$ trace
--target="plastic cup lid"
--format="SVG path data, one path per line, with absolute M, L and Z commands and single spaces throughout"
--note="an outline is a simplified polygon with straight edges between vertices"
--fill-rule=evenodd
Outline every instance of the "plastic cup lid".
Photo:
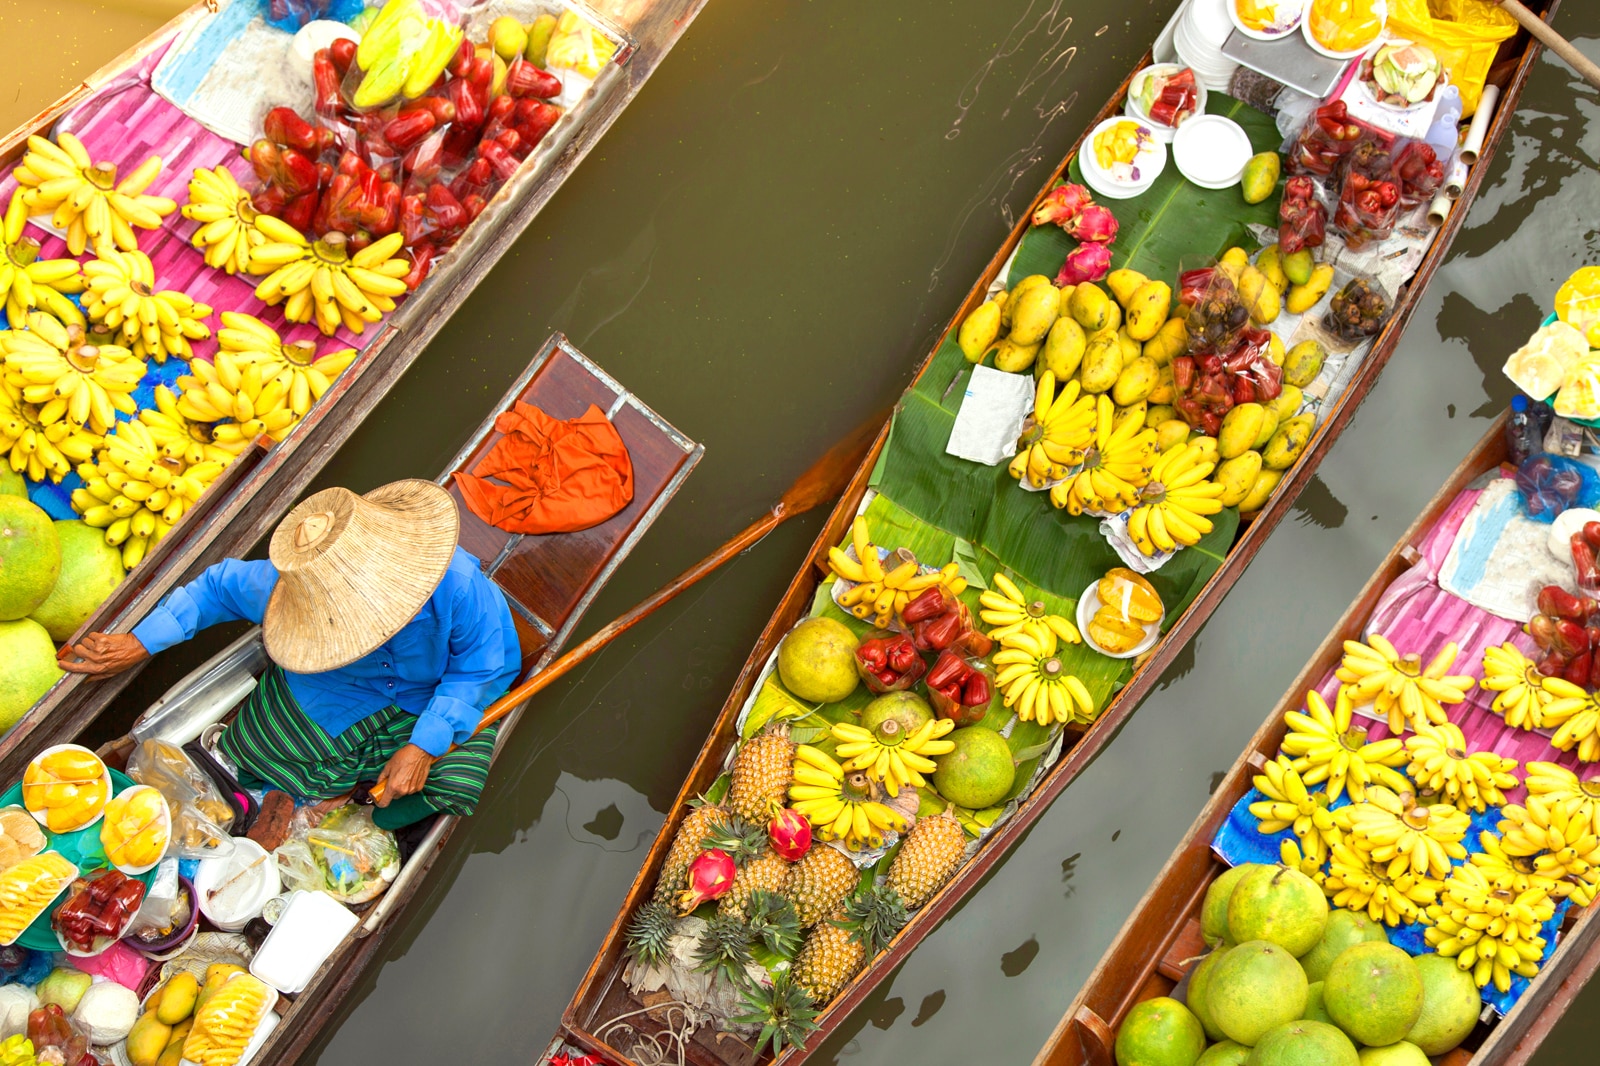
M 1204 188 L 1219 189 L 1233 185 L 1241 179 L 1244 168 L 1254 153 L 1248 137 L 1237 123 L 1218 115 L 1202 115 L 1185 122 L 1178 130 L 1172 143 L 1173 158 L 1180 172 L 1189 181 Z

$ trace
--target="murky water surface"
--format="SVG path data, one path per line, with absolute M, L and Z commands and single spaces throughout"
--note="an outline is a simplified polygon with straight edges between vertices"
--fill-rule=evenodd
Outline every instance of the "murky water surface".
M 892 401 L 1026 201 L 1166 19 L 1171 0 L 856 3 L 745 0 L 712 3 L 604 141 L 329 468 L 323 480 L 360 489 L 442 468 L 552 329 L 560 330 L 708 450 L 703 464 L 591 611 L 592 626 L 616 615 L 754 519 L 829 444 Z M 979 891 L 862 1008 L 816 1061 L 883 1063 L 1028 1062 L 1222 774 L 1381 557 L 1511 394 L 1498 365 L 1538 322 L 1543 304 L 1575 265 L 1600 260 L 1592 218 L 1600 196 L 1596 94 L 1548 59 L 1523 100 L 1512 138 L 1390 367 L 1306 494 L 1156 693 Z M 738 669 L 821 520 L 818 514 L 793 522 L 540 698 L 507 749 L 487 796 L 358 988 L 317 1062 L 359 1064 L 529 1061 L 548 1038 L 632 878 Z M 65 26 L 74 58 L 105 48 L 105 20 L 140 17 L 139 10 L 7 2 L 0 21 L 49 48 Z M 1586 993 L 1536 1061 L 1573 1063 L 1598 1035 L 1599 986 Z M 1568 2 L 1558 26 L 1600 58 L 1600 10 Z M 149 671 L 137 696 L 152 699 L 211 643 Z M 9 106 L 11 125 L 51 98 L 26 82 Z

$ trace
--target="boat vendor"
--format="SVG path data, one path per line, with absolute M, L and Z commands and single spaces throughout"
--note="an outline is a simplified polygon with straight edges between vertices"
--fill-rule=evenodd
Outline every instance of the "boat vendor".
M 237 767 L 246 788 L 277 788 L 307 801 L 334 798 L 375 779 L 384 786 L 375 820 L 382 828 L 397 829 L 437 812 L 471 815 L 487 780 L 496 729 L 473 735 L 486 706 L 507 689 L 520 669 L 520 646 L 506 599 L 472 555 L 457 546 L 459 516 L 450 493 L 429 481 L 405 479 L 360 496 L 343 488 L 324 489 L 303 501 L 283 520 L 270 539 L 269 561 L 225 560 L 173 592 L 128 634 L 92 633 L 60 653 L 63 669 L 96 677 L 117 674 L 217 623 L 239 620 L 260 623 L 270 665 L 217 745 Z

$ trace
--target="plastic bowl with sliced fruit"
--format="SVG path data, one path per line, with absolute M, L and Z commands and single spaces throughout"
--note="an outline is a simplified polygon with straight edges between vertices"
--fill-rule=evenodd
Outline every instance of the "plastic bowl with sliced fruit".
M 23 777 L 22 788 L 24 807 L 53 834 L 77 832 L 94 824 L 102 815 L 111 795 L 111 777 L 105 763 L 92 751 L 79 745 L 63 744 L 45 750 L 28 764 Z
M 1191 69 L 1179 63 L 1158 63 L 1147 67 L 1137 73 L 1131 83 L 1123 111 L 1129 118 L 1148 124 L 1161 141 L 1170 142 L 1179 126 L 1190 118 L 1205 112 L 1208 97 L 1206 88 L 1197 81 Z

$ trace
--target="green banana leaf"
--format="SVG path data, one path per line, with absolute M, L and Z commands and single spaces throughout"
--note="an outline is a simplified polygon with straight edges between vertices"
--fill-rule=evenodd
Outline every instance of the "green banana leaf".
M 1149 190 L 1129 200 L 1099 199 L 1116 217 L 1120 227 L 1112 248 L 1112 267 L 1134 269 L 1153 279 L 1165 280 L 1176 289 L 1176 277 L 1184 261 L 1215 257 L 1234 244 L 1253 250 L 1257 243 L 1248 235 L 1247 224 L 1276 225 L 1281 194 L 1276 193 L 1257 205 L 1245 204 L 1238 186 L 1208 191 L 1185 180 L 1171 157 Z M 1056 225 L 1033 226 L 1023 238 L 1007 278 L 1008 287 L 1032 273 L 1054 278 L 1077 242 Z M 1209 93 L 1207 113 L 1226 117 L 1241 125 L 1256 152 L 1274 151 L 1283 141 L 1271 117 L 1224 93 Z M 1082 183 L 1082 174 L 1076 156 L 1069 166 L 1069 180 Z

